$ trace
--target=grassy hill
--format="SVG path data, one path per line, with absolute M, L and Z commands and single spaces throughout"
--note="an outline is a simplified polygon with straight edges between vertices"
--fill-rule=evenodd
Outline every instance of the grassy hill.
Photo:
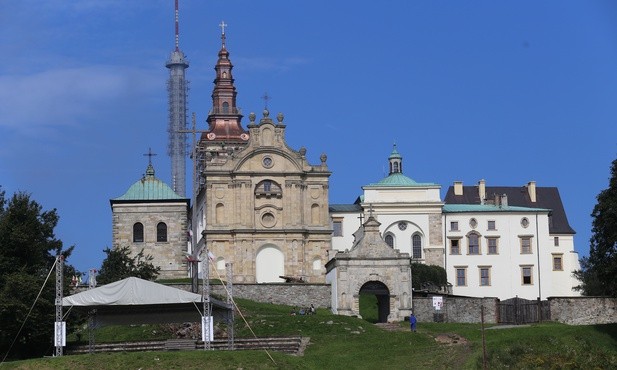
M 299 336 L 310 337 L 310 344 L 302 357 L 271 352 L 272 361 L 265 351 L 207 351 L 108 353 L 50 358 L 4 363 L 1 367 L 10 369 L 274 369 L 482 369 L 483 350 L 481 325 L 474 324 L 418 323 L 418 333 L 411 333 L 405 323 L 386 329 L 360 319 L 333 315 L 323 309 L 313 316 L 290 316 L 291 307 L 237 300 L 247 321 L 257 336 Z M 536 325 L 510 328 L 488 328 L 484 331 L 489 369 L 511 368 L 518 369 L 540 368 L 553 369 L 573 368 L 598 369 L 617 368 L 617 324 L 592 326 L 570 326 L 553 323 L 545 323 Z M 112 327 L 97 331 L 97 342 L 159 339 L 169 335 L 163 327 L 137 326 L 133 327 Z M 252 337 L 248 328 L 237 314 L 236 337 Z

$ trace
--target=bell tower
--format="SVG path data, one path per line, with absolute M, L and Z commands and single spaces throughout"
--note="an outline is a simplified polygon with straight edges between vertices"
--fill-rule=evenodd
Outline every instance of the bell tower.
M 242 113 L 236 104 L 237 92 L 234 83 L 234 79 L 232 73 L 233 66 L 229 58 L 229 53 L 226 47 L 226 40 L 225 27 L 228 25 L 221 21 L 220 26 L 222 30 L 221 39 L 222 46 L 218 54 L 218 60 L 214 68 L 216 72 L 216 76 L 214 80 L 214 87 L 212 95 L 212 108 L 208 115 L 207 121 L 209 125 L 207 132 L 203 135 L 202 140 L 208 142 L 243 143 L 248 141 L 249 135 L 241 126 Z

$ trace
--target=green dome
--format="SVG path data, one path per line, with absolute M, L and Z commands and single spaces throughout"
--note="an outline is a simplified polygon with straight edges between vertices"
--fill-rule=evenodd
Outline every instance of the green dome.
M 394 173 L 381 180 L 377 183 L 372 184 L 368 186 L 414 186 L 419 184 L 415 181 L 399 172 L 400 173 Z
M 124 195 L 123 195 L 113 200 L 161 200 L 184 199 L 173 191 L 168 185 L 154 176 L 154 169 L 151 164 L 149 164 L 145 176 L 130 187 Z

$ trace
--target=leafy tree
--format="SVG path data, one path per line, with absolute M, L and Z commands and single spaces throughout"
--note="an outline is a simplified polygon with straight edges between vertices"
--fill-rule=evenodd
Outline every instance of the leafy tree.
M 617 261 L 617 159 L 612 162 L 610 179 L 608 188 L 600 192 L 597 198 L 597 203 L 591 215 L 593 219 L 592 226 L 592 236 L 590 240 L 590 255 L 581 259 L 581 270 L 576 271 L 575 275 L 582 283 L 576 288 L 581 290 L 583 295 L 606 296 L 617 297 Z
M 43 285 L 55 262 L 57 255 L 62 255 L 65 259 L 69 257 L 74 247 L 63 250 L 62 242 L 55 237 L 54 231 L 59 219 L 55 209 L 44 211 L 36 201 L 30 199 L 30 195 L 22 192 L 15 193 L 8 201 L 5 197 L 5 192 L 0 190 L 0 356 L 13 359 L 47 355 L 52 353 L 53 322 L 55 321 L 55 273 L 52 273 L 44 287 Z M 69 291 L 70 277 L 76 274 L 75 268 L 67 264 L 64 269 L 64 293 Z M 28 317 L 31 306 L 33 310 Z
M 439 266 L 433 265 L 429 265 L 418 263 L 411 263 L 412 281 L 412 287 L 416 290 L 437 290 L 443 287 L 447 284 L 447 275 L 445 269 Z
M 97 278 L 97 284 L 105 284 L 117 281 L 129 277 L 136 277 L 147 280 L 153 280 L 159 275 L 160 267 L 155 267 L 151 262 L 154 258 L 150 255 L 144 255 L 143 249 L 132 258 L 129 247 L 124 247 L 111 249 L 107 248 L 103 250 L 107 255 L 103 262 Z

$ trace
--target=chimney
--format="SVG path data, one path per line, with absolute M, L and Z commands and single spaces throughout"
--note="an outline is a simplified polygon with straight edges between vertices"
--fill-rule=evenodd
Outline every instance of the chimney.
M 478 187 L 480 202 L 480 204 L 484 204 L 486 196 L 486 192 L 485 181 L 486 180 L 482 179 L 478 182 Z
M 500 200 L 500 207 L 508 207 L 508 201 L 507 194 L 502 194 Z
M 463 195 L 463 182 L 461 181 L 455 181 L 454 184 L 454 195 Z
M 531 181 L 527 184 L 527 188 L 531 202 L 534 203 L 536 202 L 536 183 L 535 181 Z

